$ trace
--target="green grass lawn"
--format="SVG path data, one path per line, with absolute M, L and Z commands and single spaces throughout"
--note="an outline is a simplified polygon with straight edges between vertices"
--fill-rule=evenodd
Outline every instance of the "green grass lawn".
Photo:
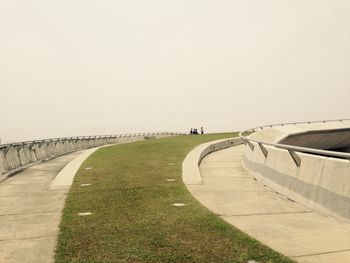
M 187 153 L 199 144 L 216 139 L 235 136 L 237 134 L 211 134 L 196 136 L 180 136 L 113 146 L 100 149 L 84 162 L 76 176 L 65 206 L 56 254 L 56 262 L 246 262 L 251 259 L 260 262 L 293 262 L 251 238 L 212 213 L 197 202 L 187 190 L 182 182 L 181 165 Z M 174 207 L 172 203 L 186 203 L 185 207 Z M 90 216 L 77 216 L 81 212 L 92 212 Z M 166 179 L 175 179 L 175 182 L 167 182 Z M 82 188 L 81 184 L 92 184 Z M 86 170 L 87 166 L 94 169 Z

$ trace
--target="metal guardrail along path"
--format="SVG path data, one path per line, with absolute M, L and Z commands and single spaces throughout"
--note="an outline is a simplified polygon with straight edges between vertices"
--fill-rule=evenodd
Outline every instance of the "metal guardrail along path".
M 312 148 L 295 146 L 283 144 L 278 144 L 267 142 L 260 140 L 254 139 L 247 137 L 249 135 L 260 130 L 264 130 L 266 128 L 270 128 L 283 126 L 303 124 L 327 123 L 334 122 L 341 122 L 350 121 L 350 119 L 340 119 L 336 120 L 313 121 L 307 122 L 299 122 L 279 124 L 271 125 L 267 125 L 254 128 L 240 132 L 239 136 L 242 140 L 244 144 L 248 145 L 251 148 L 252 152 L 257 144 L 263 153 L 266 158 L 268 155 L 268 149 L 264 146 L 269 146 L 278 148 L 283 149 L 288 151 L 293 159 L 296 165 L 299 167 L 301 163 L 301 160 L 297 153 L 298 152 L 321 155 L 330 157 L 341 158 L 350 160 L 350 153 L 346 153 L 333 151 L 316 149 Z M 256 145 L 252 144 L 255 143 Z
M 12 143 L 0 145 L 0 180 L 20 171 L 28 167 L 54 158 L 66 154 L 76 151 L 82 150 L 115 143 L 128 142 L 155 137 L 160 136 L 169 136 L 182 135 L 185 133 L 169 132 L 154 132 L 152 133 L 140 133 L 115 135 L 85 136 L 69 137 L 38 140 Z

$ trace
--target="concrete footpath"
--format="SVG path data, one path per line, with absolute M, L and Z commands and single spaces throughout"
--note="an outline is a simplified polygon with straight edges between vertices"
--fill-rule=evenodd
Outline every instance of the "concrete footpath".
M 204 158 L 200 166 L 203 181 L 203 185 L 186 185 L 192 194 L 205 206 L 228 222 L 275 250 L 299 262 L 325 262 L 329 263 L 336 262 L 350 262 L 350 223 L 327 215 L 312 211 L 279 195 L 256 181 L 241 165 L 243 146 L 238 146 L 213 153 Z
M 71 161 L 83 153 L 81 152 L 77 152 L 59 157 L 38 165 L 31 167 L 0 183 L 0 262 L 53 262 L 55 249 L 63 207 L 69 187 L 59 187 L 55 189 L 50 189 L 51 183 L 63 168 Z

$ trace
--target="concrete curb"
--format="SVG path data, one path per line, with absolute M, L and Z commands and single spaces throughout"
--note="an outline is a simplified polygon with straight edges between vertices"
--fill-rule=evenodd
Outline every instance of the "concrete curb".
M 190 185 L 203 184 L 200 171 L 199 166 L 203 158 L 209 154 L 213 152 L 217 151 L 242 144 L 242 140 L 238 137 L 233 138 L 217 140 L 202 144 L 198 146 L 188 153 L 185 159 L 182 164 L 182 173 L 183 181 L 186 185 Z
M 74 177 L 82 164 L 88 157 L 101 147 L 97 147 L 95 148 L 89 149 L 84 151 L 77 157 L 67 164 L 59 173 L 52 182 L 50 186 L 50 190 L 63 189 L 69 189 L 71 186 L 73 182 Z

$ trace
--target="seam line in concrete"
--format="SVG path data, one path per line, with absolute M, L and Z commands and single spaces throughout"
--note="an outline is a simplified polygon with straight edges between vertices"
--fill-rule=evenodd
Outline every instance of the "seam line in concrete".
M 39 239 L 51 237 L 56 237 L 59 235 L 46 235 L 48 236 L 43 236 L 33 237 L 25 238 L 9 239 L 4 239 L 0 240 L 0 242 L 16 241 L 27 240 Z
M 7 183 L 1 182 L 1 185 L 42 185 L 43 183 L 44 182 L 29 183 Z M 52 179 L 51 177 L 50 179 Z
M 224 192 L 231 193 L 252 193 L 250 192 L 258 193 L 256 192 L 260 193 L 271 192 L 267 190 L 245 190 L 247 191 L 241 190 L 215 190 L 199 189 L 193 189 L 193 192 L 197 192 L 198 193 L 202 192 L 209 193 L 226 193 Z
M 218 214 L 219 216 L 224 217 L 236 217 L 253 216 L 263 216 L 274 215 L 295 214 L 312 213 L 312 211 L 308 210 L 306 211 L 288 212 L 278 212 L 266 213 L 262 213 L 244 214 Z
M 28 215 L 33 215 L 44 214 L 48 214 L 61 213 L 61 211 L 50 211 L 46 212 L 36 212 L 22 213 L 6 214 L 0 214 L 0 217 L 7 216 L 13 216 Z
M 322 178 L 324 171 L 326 161 L 330 158 L 326 157 L 328 158 L 324 158 L 323 162 L 322 167 L 319 178 L 317 185 L 321 185 Z M 316 194 L 313 201 L 314 201 L 313 207 L 315 207 L 315 205 L 318 199 L 320 191 L 320 188 L 317 188 Z
M 220 179 L 224 178 L 235 179 L 240 179 L 244 178 L 242 179 L 246 179 L 248 180 L 246 176 L 233 177 L 223 176 L 209 176 L 211 177 L 207 176 L 202 176 L 203 179 L 208 178 L 216 178 Z M 252 177 L 247 177 L 250 178 Z
M 41 193 L 27 194 L 22 194 L 14 195 L 0 196 L 0 198 L 17 197 L 23 197 L 40 196 L 48 196 L 57 195 L 61 193 L 58 192 L 58 191 L 54 193 L 47 193 L 39 194 Z M 63 192 L 61 194 L 63 195 L 67 195 L 67 193 Z M 53 191 L 55 190 L 51 190 L 49 191 Z
M 304 255 L 290 256 L 293 258 L 299 258 L 303 257 L 316 256 L 320 255 L 333 254 L 337 253 L 346 252 L 350 251 L 350 247 L 349 249 L 339 250 L 326 252 L 316 253 L 308 254 Z

